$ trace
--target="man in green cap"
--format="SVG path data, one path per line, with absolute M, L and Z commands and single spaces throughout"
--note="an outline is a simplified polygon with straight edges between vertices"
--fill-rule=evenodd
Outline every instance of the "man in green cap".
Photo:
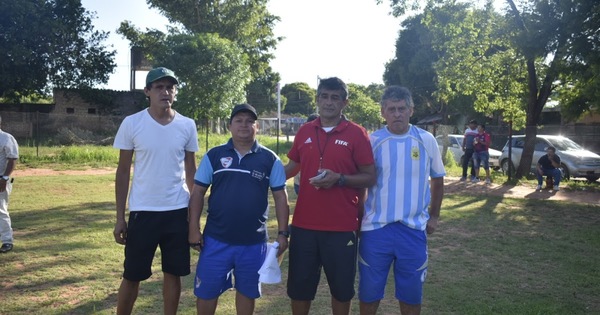
M 178 80 L 173 71 L 162 67 L 151 70 L 147 75 L 144 92 L 149 100 L 149 107 L 124 119 L 115 137 L 114 147 L 120 149 L 120 153 L 115 182 L 117 218 L 114 231 L 114 236 L 117 243 L 125 246 L 124 272 L 117 299 L 117 314 L 131 314 L 139 289 L 139 283 L 151 276 L 152 261 L 157 247 L 160 246 L 163 277 L 163 292 L 164 314 L 176 314 L 181 290 L 181 277 L 190 274 L 190 249 L 188 241 L 188 204 L 196 169 L 195 154 L 198 149 L 197 129 L 194 121 L 176 112 L 172 107 L 176 97 Z M 128 192 L 129 220 L 126 222 L 125 216 Z M 134 171 L 130 189 L 130 176 L 132 163 Z

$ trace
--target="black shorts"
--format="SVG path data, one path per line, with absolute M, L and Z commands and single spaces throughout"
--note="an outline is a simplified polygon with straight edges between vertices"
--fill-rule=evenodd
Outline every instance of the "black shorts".
M 293 300 L 299 300 L 303 301 L 314 300 L 321 275 L 321 267 L 323 267 L 330 289 L 331 295 L 340 302 L 346 302 L 351 300 L 355 293 L 354 289 L 356 270 L 357 246 L 357 237 L 355 232 L 338 232 L 309 230 L 296 227 L 292 227 L 289 248 L 289 261 L 287 291 L 289 297 Z
M 131 281 L 140 281 L 148 279 L 152 274 L 151 269 L 152 263 L 157 247 L 160 246 L 162 271 L 177 276 L 184 276 L 190 274 L 190 249 L 188 241 L 188 208 L 184 208 L 176 210 L 160 212 L 152 211 L 136 211 L 130 212 L 129 217 L 125 250 L 124 272 L 123 277 Z

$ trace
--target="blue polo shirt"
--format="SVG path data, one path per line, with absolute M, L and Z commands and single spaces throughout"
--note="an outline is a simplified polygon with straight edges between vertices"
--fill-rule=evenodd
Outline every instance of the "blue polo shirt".
M 210 149 L 202 159 L 194 179 L 196 184 L 207 188 L 211 186 L 208 202 L 207 219 L 203 233 L 220 241 L 233 245 L 250 245 L 267 241 L 268 198 L 269 188 L 273 191 L 284 189 L 286 180 L 283 164 L 277 155 L 272 151 L 255 141 L 250 152 L 242 156 L 234 148 L 233 143 L 230 138 L 227 143 Z

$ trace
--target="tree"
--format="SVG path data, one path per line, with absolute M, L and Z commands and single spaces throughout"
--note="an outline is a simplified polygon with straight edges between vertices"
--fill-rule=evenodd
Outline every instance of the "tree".
M 247 56 L 253 81 L 246 87 L 248 102 L 254 105 L 259 113 L 275 109 L 277 104 L 275 98 L 276 86 L 280 79 L 279 73 L 273 73 L 269 63 L 273 58 L 272 50 L 281 39 L 274 36 L 273 30 L 275 22 L 279 21 L 279 17 L 270 14 L 267 9 L 268 0 L 228 0 L 224 1 L 204 0 L 147 0 L 151 7 L 156 8 L 164 14 L 171 22 L 181 24 L 187 32 L 199 34 L 206 33 L 217 33 L 221 37 L 229 40 L 237 44 Z
M 154 65 L 167 67 L 174 70 L 180 80 L 180 89 L 178 97 L 178 107 L 180 111 L 197 120 L 205 120 L 210 117 L 219 118 L 225 118 L 234 104 L 245 102 L 245 87 L 250 80 L 250 73 L 246 55 L 230 40 L 222 38 L 217 34 L 195 34 L 177 33 L 174 29 L 169 36 L 156 30 L 143 33 L 124 21 L 118 32 L 127 37 L 133 45 L 146 47 L 147 56 Z
M 464 12 L 449 12 L 450 21 L 429 19 L 427 24 L 436 31 L 434 47 L 444 53 L 435 67 L 438 77 L 438 97 L 443 100 L 458 94 L 474 95 L 476 110 L 483 112 L 497 108 L 502 110 L 506 120 L 518 126 L 524 124 L 526 137 L 525 146 L 516 177 L 519 178 L 528 173 L 531 164 L 537 127 L 543 108 L 554 90 L 560 87 L 560 96 L 567 100 L 567 94 L 572 101 L 582 97 L 589 100 L 593 86 L 597 86 L 597 80 L 588 80 L 578 85 L 567 79 L 582 79 L 591 74 L 587 69 L 597 69 L 600 46 L 599 19 L 600 2 L 593 0 L 544 1 L 538 0 L 524 1 L 520 8 L 511 0 L 507 0 L 508 9 L 503 17 L 493 10 L 492 4 L 489 0 L 483 9 Z M 403 13 L 407 6 L 418 2 L 413 0 L 391 0 L 395 13 Z M 455 1 L 430 1 L 427 6 L 433 7 L 443 3 L 452 5 Z M 525 113 L 523 124 L 515 121 Z
M 48 95 L 52 88 L 92 87 L 94 84 L 107 82 L 116 65 L 113 60 L 116 51 L 109 51 L 102 43 L 107 37 L 109 33 L 94 31 L 91 21 L 93 16 L 82 7 L 80 1 L 60 0 L 21 0 L 19 1 L 2 1 L 2 8 L 0 12 L 0 97 L 6 97 L 18 102 L 21 97 L 36 95 Z
M 348 105 L 344 108 L 343 112 L 349 120 L 361 125 L 369 130 L 375 130 L 381 125 L 382 119 L 380 113 L 381 112 L 380 107 L 376 101 L 375 101 L 368 95 L 364 92 L 374 92 L 367 87 L 351 83 L 348 84 L 349 94 L 349 100 Z M 374 87 L 372 84 L 370 87 Z
M 316 91 L 310 87 L 307 83 L 301 82 L 286 84 L 281 90 L 281 95 L 285 97 L 286 101 L 285 107 L 282 106 L 283 110 L 282 111 L 287 114 L 296 114 L 304 116 L 307 116 L 315 112 L 316 105 L 315 101 L 316 97 Z

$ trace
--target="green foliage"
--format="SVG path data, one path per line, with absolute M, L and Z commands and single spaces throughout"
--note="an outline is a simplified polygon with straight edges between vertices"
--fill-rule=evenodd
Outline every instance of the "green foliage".
M 94 31 L 91 21 L 93 16 L 82 7 L 80 1 L 22 0 L 18 1 L 3 1 L 0 13 L 0 53 L 0 97 L 6 97 L 17 102 L 23 97 L 49 94 L 52 87 L 64 88 L 81 87 L 90 87 L 98 83 L 106 83 L 110 74 L 116 66 L 113 60 L 116 51 L 109 51 L 103 42 L 107 37 L 108 33 Z
M 245 87 L 250 79 L 250 75 L 247 59 L 234 43 L 229 40 L 222 38 L 217 34 L 199 34 L 195 35 L 181 34 L 175 34 L 167 37 L 163 49 L 154 52 L 157 64 L 163 65 L 173 70 L 183 82 L 178 97 L 179 106 L 185 114 L 196 119 L 202 119 L 218 117 L 224 118 L 228 116 L 232 107 L 236 104 L 245 102 Z
M 408 88 L 411 92 L 415 105 L 415 112 L 412 117 L 424 117 L 436 112 L 440 111 L 441 105 L 434 97 L 434 93 L 437 87 L 436 83 L 437 75 L 433 66 L 440 59 L 440 53 L 432 47 L 431 38 L 431 32 L 423 22 L 423 15 L 416 15 L 418 16 L 408 18 L 402 22 L 402 27 L 396 42 L 396 51 L 395 56 L 386 66 L 384 77 L 384 81 L 386 85 L 399 85 Z
M 276 109 L 276 101 L 274 97 L 275 87 L 280 80 L 279 74 L 273 72 L 269 64 L 273 57 L 272 51 L 281 39 L 275 37 L 273 31 L 275 23 L 280 19 L 267 11 L 267 0 L 238 0 L 218 1 L 196 0 L 148 0 L 150 6 L 158 9 L 172 22 L 182 25 L 186 33 L 197 34 L 207 34 L 212 33 L 229 40 L 241 49 L 250 67 L 251 83 L 245 86 L 246 90 L 247 101 L 255 106 L 259 112 L 263 112 Z
M 281 95 L 285 97 L 286 103 L 282 104 L 283 112 L 287 114 L 297 114 L 307 116 L 315 112 L 316 105 L 315 101 L 316 97 L 316 91 L 310 87 L 307 83 L 301 82 L 286 84 L 281 90 Z
M 555 2 L 532 0 L 523 2 L 517 7 L 513 0 L 507 0 L 508 8 L 503 15 L 493 10 L 493 1 L 487 1 L 482 8 L 476 7 L 475 0 L 462 4 L 457 1 L 443 1 L 433 0 L 428 2 L 424 14 L 424 21 L 432 35 L 432 47 L 440 53 L 440 58 L 435 64 L 438 88 L 436 95 L 441 102 L 448 102 L 460 95 L 468 95 L 474 98 L 474 106 L 477 111 L 485 114 L 500 113 L 506 122 L 511 122 L 516 130 L 525 127 L 528 138 L 533 139 L 542 111 L 552 92 L 560 87 L 558 102 L 571 108 L 565 111 L 571 119 L 586 111 L 596 110 L 598 106 L 597 90 L 598 84 L 596 72 L 600 63 L 600 35 L 597 31 L 600 27 L 600 3 L 594 0 Z M 418 5 L 418 0 L 391 0 L 395 13 L 403 13 L 411 5 Z M 530 165 L 533 150 L 533 141 L 528 141 L 520 165 Z M 519 178 L 526 170 L 521 168 L 516 174 Z
M 272 83 L 281 81 L 278 73 L 274 73 L 269 70 L 265 77 L 256 77 L 246 88 L 247 96 L 247 102 L 255 107 L 259 115 L 266 112 L 273 112 L 277 110 L 277 84 Z M 281 103 L 285 105 L 285 98 L 282 97 Z
M 348 105 L 344 108 L 343 112 L 347 117 L 350 120 L 361 125 L 369 130 L 373 130 L 378 129 L 382 121 L 380 105 L 365 93 L 369 90 L 363 86 L 352 84 L 348 84 L 349 94 L 349 100 Z

